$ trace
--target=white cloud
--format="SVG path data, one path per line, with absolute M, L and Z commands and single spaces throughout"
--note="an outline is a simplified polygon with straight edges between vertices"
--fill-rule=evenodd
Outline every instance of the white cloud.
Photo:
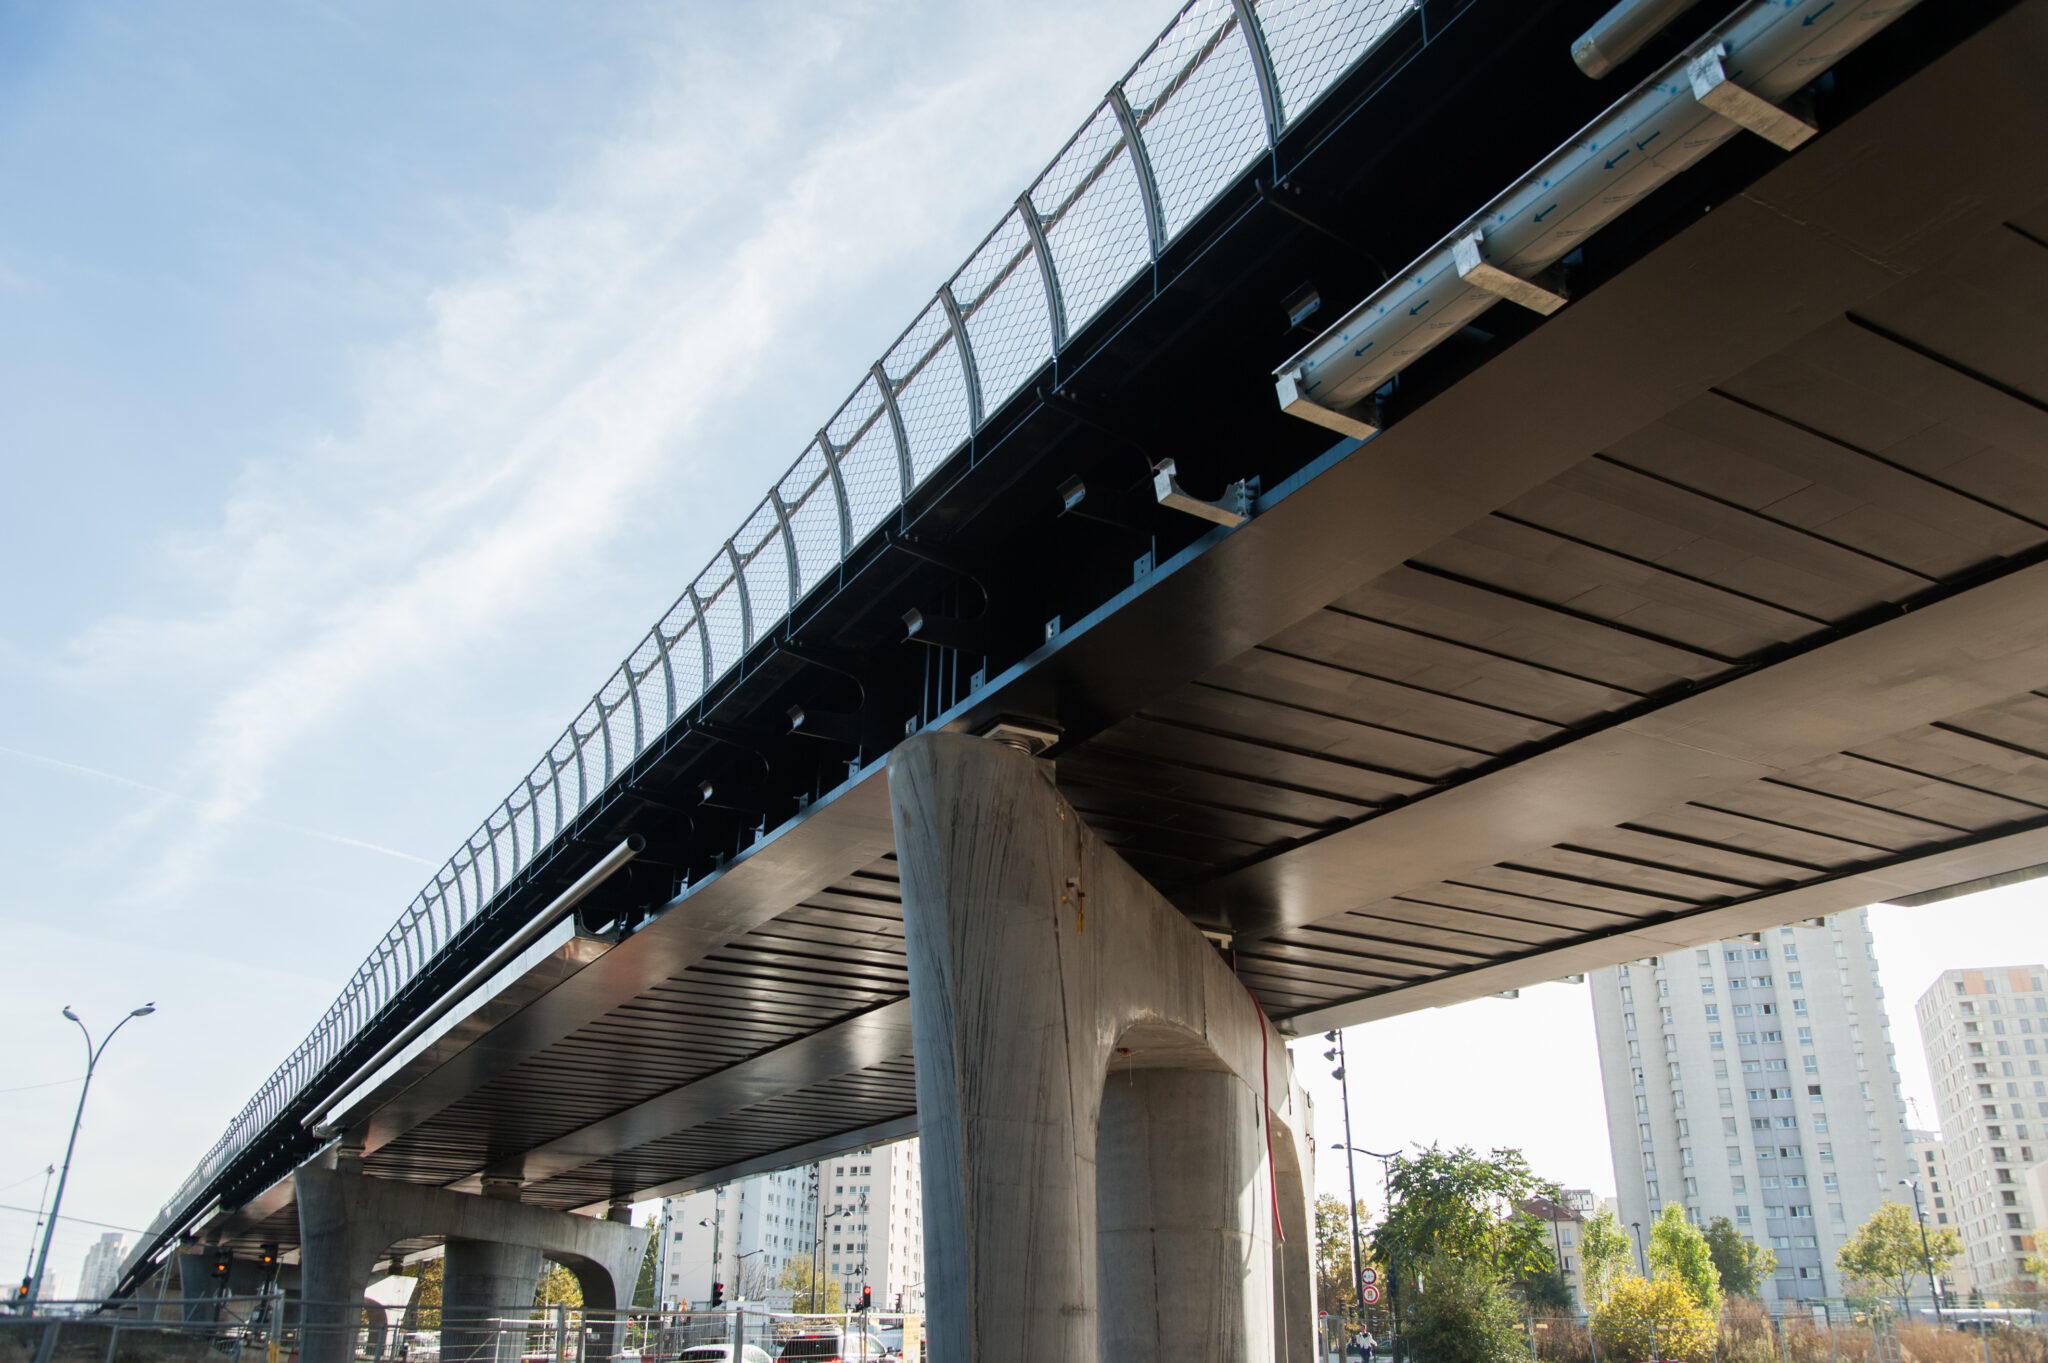
M 166 903 L 202 878 L 225 830 L 265 802 L 281 764 L 335 725 L 368 722 L 364 702 L 523 628 L 541 629 L 617 569 L 613 542 L 633 531 L 639 493 L 662 479 L 729 487 L 716 515 L 681 528 L 686 562 L 702 562 L 738 519 L 736 486 L 760 493 L 799 447 L 767 451 L 733 484 L 729 451 L 701 448 L 692 438 L 734 402 L 793 392 L 821 422 L 866 360 L 819 379 L 782 372 L 787 355 L 812 350 L 808 316 L 834 293 L 915 260 L 933 285 L 978 234 L 961 232 L 960 209 L 1015 192 L 1019 146 L 1047 155 L 1086 108 L 1071 58 L 1110 23 L 1045 17 L 996 25 L 971 51 L 927 54 L 847 110 L 815 107 L 836 62 L 877 60 L 850 47 L 874 36 L 846 11 L 728 34 L 772 51 L 673 42 L 658 88 L 625 101 L 618 132 L 547 208 L 508 220 L 492 258 L 430 293 L 427 324 L 363 360 L 359 423 L 247 468 L 215 527 L 168 545 L 166 568 L 201 589 L 197 609 L 103 621 L 78 639 L 71 663 L 94 679 L 188 674 L 214 694 L 175 786 L 192 791 L 200 813 L 133 882 L 134 895 Z M 508 777 L 539 754 L 538 745 L 505 759 Z M 922 300 L 905 296 L 898 306 L 906 323 Z M 634 640 L 623 630 L 610 647 L 621 657 Z M 590 659 L 593 686 L 611 659 Z

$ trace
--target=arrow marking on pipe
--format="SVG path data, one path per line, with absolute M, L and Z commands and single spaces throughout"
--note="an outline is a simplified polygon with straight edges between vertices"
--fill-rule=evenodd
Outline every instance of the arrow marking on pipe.
M 1355 357 L 1360 357 L 1376 343 L 1368 341 L 1365 345 L 1358 348 L 1352 352 Z
M 1559 206 L 1557 202 L 1549 206 L 1549 207 L 1534 215 L 1532 220 L 1539 223 Z
M 1414 307 L 1408 310 L 1408 315 L 1413 316 L 1417 314 L 1422 308 L 1427 306 L 1430 300 L 1426 298 Z
M 1604 167 L 1609 170 L 1613 169 L 1617 164 L 1629 154 L 1629 149 L 1626 148 L 1616 156 L 1604 162 Z
M 1636 149 L 1639 151 L 1646 149 L 1649 144 L 1655 141 L 1657 137 L 1661 136 L 1663 130 L 1661 129 L 1652 134 L 1643 141 L 1635 144 Z
M 1812 26 L 1821 16 L 1834 7 L 1836 0 L 1828 0 L 1819 9 L 1802 20 L 1802 26 Z

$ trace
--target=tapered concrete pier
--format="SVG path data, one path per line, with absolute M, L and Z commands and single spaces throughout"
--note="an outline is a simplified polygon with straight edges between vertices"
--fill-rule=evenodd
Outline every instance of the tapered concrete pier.
M 926 1288 L 933 1356 L 966 1363 L 1072 1363 L 1272 1359 L 1303 1363 L 1313 1355 L 1307 1197 L 1309 1110 L 1281 1038 L 1213 944 L 1092 833 L 1059 794 L 1044 763 L 991 740 L 939 733 L 910 739 L 892 753 L 889 769 L 908 947 L 924 1177 Z

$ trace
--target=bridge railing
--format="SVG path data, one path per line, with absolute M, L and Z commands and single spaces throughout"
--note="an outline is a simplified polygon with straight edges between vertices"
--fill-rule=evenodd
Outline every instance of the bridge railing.
M 163 1209 L 145 1246 L 186 1220 L 225 1166 L 284 1112 L 421 970 L 654 741 L 730 669 L 1127 284 L 1148 268 L 1191 221 L 1308 110 L 1412 7 L 1414 0 L 1191 0 L 961 267 L 946 281 L 743 523 L 521 781 L 433 876 L 366 958 L 313 1030 L 261 1088 Z

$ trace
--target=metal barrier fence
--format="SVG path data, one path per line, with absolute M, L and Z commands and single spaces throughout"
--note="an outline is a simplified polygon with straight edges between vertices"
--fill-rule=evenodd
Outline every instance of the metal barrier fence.
M 366 1025 L 647 747 L 671 727 L 1044 364 L 1371 49 L 1418 0 L 1191 0 L 966 262 L 949 278 L 751 514 L 534 767 L 433 877 L 368 956 L 312 1031 L 263 1085 L 156 1218 L 145 1246 L 188 1219 L 217 1174 L 316 1079 Z
M 295 1363 L 311 1343 L 324 1336 L 346 1336 L 346 1356 L 365 1363 L 769 1363 L 782 1359 L 812 1363 L 916 1363 L 925 1358 L 921 1317 L 894 1313 L 805 1314 L 773 1311 L 744 1304 L 713 1312 L 591 1311 L 569 1306 L 493 1310 L 462 1318 L 433 1308 L 365 1308 L 350 1322 L 347 1307 L 311 1308 L 293 1298 L 274 1296 L 227 1299 L 43 1303 L 33 1315 L 0 1318 L 0 1363 Z
M 1946 1303 L 1938 1319 L 1929 1298 L 1909 1302 L 1831 1299 L 1765 1305 L 1739 1297 L 1726 1302 L 1710 1344 L 1696 1357 L 1640 1326 L 1619 1332 L 1603 1331 L 1589 1316 L 1532 1316 L 1524 1322 L 1534 1363 L 1638 1363 L 1648 1357 L 1684 1358 L 1694 1363 L 2048 1363 L 2048 1309 L 2048 1302 L 2029 1297 L 2022 1304 L 1970 1307 Z

